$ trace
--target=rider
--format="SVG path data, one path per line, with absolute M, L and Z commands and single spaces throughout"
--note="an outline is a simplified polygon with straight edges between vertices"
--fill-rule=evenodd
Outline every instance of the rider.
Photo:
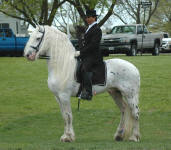
M 102 35 L 102 32 L 100 28 L 97 23 L 97 17 L 96 10 L 87 10 L 86 13 L 86 21 L 88 24 L 89 25 L 84 35 L 84 40 L 83 38 L 82 46 L 80 49 L 80 57 L 82 61 L 82 77 L 83 83 L 82 81 L 83 87 L 83 89 L 80 96 L 82 98 L 80 99 L 91 100 L 92 98 L 92 77 L 93 73 L 92 73 L 94 66 L 95 66 L 102 63 L 103 62 L 103 58 L 100 50 L 99 47 Z

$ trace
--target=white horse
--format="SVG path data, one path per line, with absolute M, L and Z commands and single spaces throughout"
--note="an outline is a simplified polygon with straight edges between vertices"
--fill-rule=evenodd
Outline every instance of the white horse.
M 76 67 L 77 61 L 75 57 L 77 53 L 74 48 L 67 36 L 67 35 L 56 29 L 52 27 L 48 26 L 38 26 L 35 30 L 31 35 L 29 40 L 26 46 L 24 51 L 24 55 L 30 60 L 35 60 L 42 55 L 50 57 L 47 61 L 48 67 L 48 86 L 55 96 L 60 106 L 61 111 L 65 124 L 64 133 L 61 137 L 61 142 L 71 142 L 75 140 L 75 136 L 72 123 L 72 113 L 70 101 L 70 96 L 76 96 L 79 88 L 79 83 L 77 83 L 74 77 L 76 71 Z M 120 59 L 106 59 L 107 73 L 107 80 L 105 86 L 100 86 L 96 85 L 92 87 L 94 93 L 101 93 L 107 91 L 112 97 L 119 108 L 121 112 L 121 119 L 119 125 L 115 134 L 115 140 L 119 141 L 124 140 L 139 141 L 140 137 L 139 128 L 139 110 L 138 105 L 140 82 L 140 76 L 139 72 L 135 66 L 127 61 Z

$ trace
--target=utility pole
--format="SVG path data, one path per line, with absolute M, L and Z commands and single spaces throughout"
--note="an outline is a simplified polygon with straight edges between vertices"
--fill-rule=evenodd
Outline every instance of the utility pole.
M 142 40 L 141 49 L 141 57 L 143 52 L 143 48 L 144 36 L 145 38 L 144 34 L 145 20 L 145 18 L 146 10 L 151 7 L 152 3 L 151 1 L 142 1 L 144 2 L 141 1 L 139 5 L 141 5 L 141 9 L 142 7 L 144 9 L 144 13 L 143 26 Z

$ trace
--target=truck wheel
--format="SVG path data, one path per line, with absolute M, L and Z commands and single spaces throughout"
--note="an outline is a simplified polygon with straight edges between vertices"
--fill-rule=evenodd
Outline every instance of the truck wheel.
M 159 54 L 160 47 L 159 43 L 155 43 L 153 52 L 152 53 L 153 56 L 158 56 Z
M 130 52 L 130 56 L 136 56 L 137 54 L 137 46 L 134 42 L 131 46 Z

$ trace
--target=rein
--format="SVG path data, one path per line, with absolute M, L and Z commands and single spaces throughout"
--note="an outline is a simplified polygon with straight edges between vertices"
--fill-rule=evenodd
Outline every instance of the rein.
M 42 55 L 41 56 L 40 54 L 39 59 L 45 59 L 49 60 L 50 58 L 50 56 Z

